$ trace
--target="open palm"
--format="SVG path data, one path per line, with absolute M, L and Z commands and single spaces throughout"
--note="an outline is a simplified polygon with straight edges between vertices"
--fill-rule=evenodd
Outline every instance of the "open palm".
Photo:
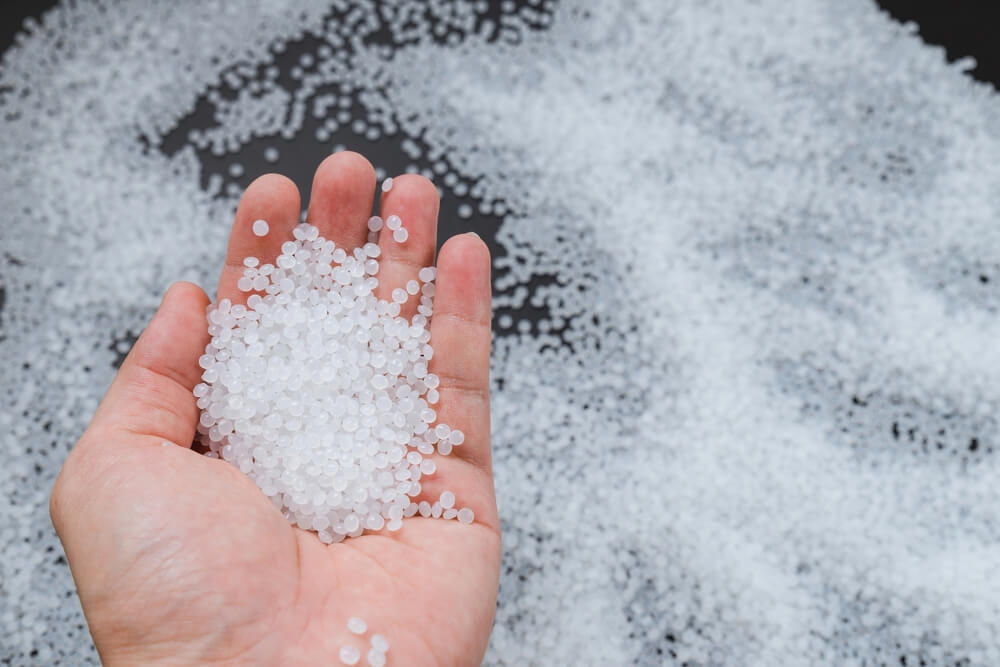
M 447 488 L 477 515 L 473 525 L 416 516 L 404 521 L 401 531 L 368 534 L 329 546 L 289 523 L 252 481 L 229 464 L 190 450 L 199 413 L 191 390 L 201 377 L 197 361 L 207 342 L 204 292 L 192 284 L 176 283 L 124 363 L 94 419 L 66 461 L 52 494 L 51 515 L 64 545 L 95 644 L 106 664 L 201 664 L 336 665 L 340 647 L 354 644 L 365 661 L 372 632 L 389 640 L 388 665 L 472 665 L 482 659 L 494 613 L 500 557 L 500 537 L 491 471 L 489 435 L 490 262 L 487 247 L 473 234 L 449 239 L 440 252 L 431 341 L 436 350 L 430 369 L 441 377 L 439 419 L 465 431 L 467 441 L 446 458 L 434 455 L 439 471 L 423 480 L 422 498 L 433 501 Z M 246 255 L 272 262 L 299 219 L 299 192 L 287 178 L 269 174 L 249 185 L 237 212 L 218 291 L 219 299 L 244 300 L 236 285 Z M 308 217 L 323 235 L 348 248 L 363 244 L 376 181 L 372 166 L 360 155 L 345 152 L 331 156 L 316 170 Z M 399 245 L 383 233 L 379 291 L 383 297 L 434 261 L 438 193 L 426 178 L 402 175 L 381 201 L 381 213 L 400 215 L 409 232 L 409 241 Z M 345 625 L 350 616 L 361 616 L 370 627 L 365 638 L 350 634 Z M 270 234 L 258 238 L 250 229 L 258 217 L 270 222 Z

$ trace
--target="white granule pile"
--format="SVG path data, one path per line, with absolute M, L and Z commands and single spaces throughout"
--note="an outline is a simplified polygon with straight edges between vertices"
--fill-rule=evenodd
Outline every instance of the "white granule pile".
M 393 289 L 391 302 L 377 298 L 380 246 L 370 242 L 349 252 L 319 235 L 316 226 L 299 224 L 272 265 L 249 256 L 237 287 L 250 294 L 244 305 L 224 299 L 208 308 L 210 342 L 199 362 L 204 372 L 194 392 L 202 411 L 198 430 L 212 457 L 221 457 L 249 476 L 292 523 L 317 532 L 324 544 L 372 531 L 400 529 L 403 518 L 417 515 L 422 477 L 436 472 L 433 454 L 447 455 L 464 442 L 464 433 L 436 420 L 439 378 L 427 368 L 434 355 L 429 325 L 433 309 L 435 267 L 423 267 L 405 288 Z M 471 509 L 454 510 L 455 495 L 447 490 L 441 494 L 442 517 L 470 523 Z M 409 319 L 400 316 L 402 304 L 419 297 L 417 312 Z M 391 216 L 392 226 L 399 230 L 399 217 Z

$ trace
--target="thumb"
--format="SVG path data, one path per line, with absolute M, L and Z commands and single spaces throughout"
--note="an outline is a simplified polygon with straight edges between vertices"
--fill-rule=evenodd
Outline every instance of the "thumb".
M 201 288 L 191 283 L 179 282 L 173 284 L 165 294 L 158 310 L 129 353 L 80 443 L 97 434 L 95 441 L 110 444 L 148 440 L 155 440 L 157 444 L 165 440 L 184 447 L 190 446 L 194 437 L 199 411 L 191 389 L 200 381 L 201 370 L 197 361 L 209 340 L 205 313 L 209 299 Z

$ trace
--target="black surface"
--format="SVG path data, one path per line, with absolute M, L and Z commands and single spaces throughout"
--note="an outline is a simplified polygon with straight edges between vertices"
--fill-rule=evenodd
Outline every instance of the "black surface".
M 305 126 L 289 141 L 278 137 L 261 137 L 242 147 L 237 156 L 214 157 L 207 149 L 198 151 L 206 181 L 211 174 L 221 175 L 225 183 L 243 188 L 257 175 L 276 170 L 290 177 L 299 185 L 304 205 L 308 200 L 313 171 L 334 144 L 340 143 L 367 156 L 390 175 L 401 173 L 413 162 L 401 150 L 402 135 L 367 142 L 343 127 L 327 141 L 320 143 L 313 138 L 315 122 L 307 116 Z M 979 63 L 968 75 L 1000 88 L 1000 40 L 995 35 L 1000 13 L 1000 0 L 873 0 L 898 21 L 915 21 L 924 42 L 945 47 L 949 61 L 971 55 Z M 493 239 L 503 216 L 480 210 L 478 201 L 470 196 L 460 198 L 449 192 L 442 202 L 439 231 L 439 243 L 453 234 L 473 228 L 485 239 L 495 256 L 504 252 Z M 25 22 L 38 18 L 48 9 L 57 4 L 56 0 L 0 0 L 0 51 L 6 51 L 17 39 L 17 34 L 25 28 Z M 159 149 L 169 154 L 186 144 L 188 132 L 193 129 L 204 129 L 212 126 L 212 107 L 203 100 L 194 112 L 180 121 L 178 128 L 165 138 Z M 302 53 L 314 51 L 318 43 L 315 38 L 307 37 L 287 44 L 287 49 L 275 59 L 284 72 Z M 528 309 L 509 313 L 517 320 L 536 322 L 543 313 Z M 275 164 L 265 160 L 262 153 L 267 146 L 277 146 L 282 156 Z M 469 203 L 475 212 L 472 220 L 461 220 L 456 213 L 460 203 Z M 227 166 L 235 160 L 244 166 L 244 174 L 236 177 L 229 175 Z M 496 20 L 501 3 L 495 0 L 489 2 L 491 19 Z M 416 161 L 416 167 L 426 168 L 432 165 L 424 159 Z
M 37 19 L 47 10 L 58 3 L 54 0 L 0 0 L 0 51 L 5 51 L 14 41 L 16 35 L 25 28 L 25 19 L 31 17 Z
M 990 83 L 1000 90 L 1000 12 L 1000 3 L 996 0 L 877 0 L 878 4 L 899 22 L 912 21 L 919 26 L 919 34 L 925 43 L 941 46 L 945 48 L 948 60 L 952 62 L 962 57 L 971 56 L 977 60 L 977 67 L 967 73 L 977 80 Z
M 236 159 L 231 155 L 216 157 L 206 150 L 198 151 L 206 179 L 213 173 L 223 175 L 225 182 L 244 187 L 257 175 L 271 171 L 285 173 L 299 185 L 304 203 L 308 201 L 312 172 L 334 143 L 339 143 L 363 153 L 390 175 L 401 173 L 411 162 L 400 149 L 401 136 L 389 137 L 371 142 L 358 138 L 343 127 L 327 142 L 321 144 L 313 139 L 314 122 L 307 116 L 306 124 L 294 139 L 289 141 L 278 137 L 267 137 L 252 141 L 241 149 Z M 949 61 L 971 55 L 978 64 L 967 75 L 1000 88 L 1000 38 L 996 34 L 1000 21 L 1000 0 L 873 0 L 898 21 L 914 21 L 924 42 L 945 47 Z M 57 0 L 0 0 L 0 51 L 6 51 L 25 27 L 25 21 L 37 19 L 48 9 L 57 4 Z M 464 202 L 473 206 L 475 227 L 493 248 L 492 236 L 501 217 L 481 212 L 474 198 L 447 196 L 442 207 L 439 241 L 468 228 L 468 223 L 456 215 L 457 206 Z M 169 155 L 186 143 L 190 129 L 203 129 L 212 126 L 211 106 L 203 102 L 190 116 L 181 120 L 178 128 L 158 147 Z M 303 53 L 315 51 L 317 39 L 307 37 L 288 44 L 286 50 L 275 59 L 284 71 Z M 266 146 L 278 147 L 283 157 L 276 163 L 265 161 L 263 151 Z M 245 168 L 244 175 L 233 178 L 227 172 L 228 163 L 239 161 Z M 497 20 L 500 2 L 490 2 L 490 19 Z M 430 167 L 426 161 L 416 161 L 420 168 Z
M 991 83 L 1000 90 L 1000 0 L 874 0 L 878 5 L 900 22 L 913 21 L 919 26 L 919 34 L 926 43 L 945 47 L 949 61 L 968 56 L 974 57 L 979 65 L 969 73 L 976 80 Z M 13 42 L 15 35 L 23 29 L 25 18 L 39 17 L 44 11 L 57 4 L 57 0 L 0 0 L 0 51 L 5 51 Z

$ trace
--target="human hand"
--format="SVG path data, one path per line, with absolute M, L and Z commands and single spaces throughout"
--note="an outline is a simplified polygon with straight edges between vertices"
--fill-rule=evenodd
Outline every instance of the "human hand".
M 466 443 L 447 457 L 435 456 L 438 472 L 423 480 L 422 497 L 434 501 L 447 488 L 476 513 L 472 525 L 413 516 L 396 532 L 383 531 L 324 546 L 315 534 L 292 526 L 248 477 L 227 463 L 190 450 L 199 414 L 191 389 L 201 380 L 198 360 L 208 341 L 205 311 L 208 299 L 200 288 L 183 282 L 173 285 L 121 368 L 87 430 L 67 458 L 51 495 L 50 514 L 66 552 L 94 642 L 105 664 L 338 664 L 338 651 L 348 642 L 357 646 L 364 662 L 369 640 L 348 634 L 346 619 L 356 615 L 389 640 L 388 665 L 474 665 L 482 660 L 494 615 L 500 560 L 500 533 L 491 470 L 489 410 L 490 264 L 487 246 L 472 234 L 449 239 L 440 252 L 431 341 L 436 350 L 430 369 L 441 378 L 439 418 L 466 432 Z M 217 297 L 246 302 L 236 286 L 246 255 L 272 262 L 299 219 L 300 201 L 296 187 L 285 177 L 267 174 L 249 185 L 237 210 Z M 308 217 L 324 236 L 347 248 L 364 244 L 376 183 L 373 168 L 362 156 L 344 151 L 325 159 L 315 174 Z M 418 268 L 433 264 L 438 206 L 436 187 L 420 176 L 404 174 L 381 200 L 382 215 L 399 214 L 410 233 L 405 245 L 381 234 L 380 297 L 414 277 Z M 257 238 L 250 229 L 258 217 L 270 222 L 271 233 Z

